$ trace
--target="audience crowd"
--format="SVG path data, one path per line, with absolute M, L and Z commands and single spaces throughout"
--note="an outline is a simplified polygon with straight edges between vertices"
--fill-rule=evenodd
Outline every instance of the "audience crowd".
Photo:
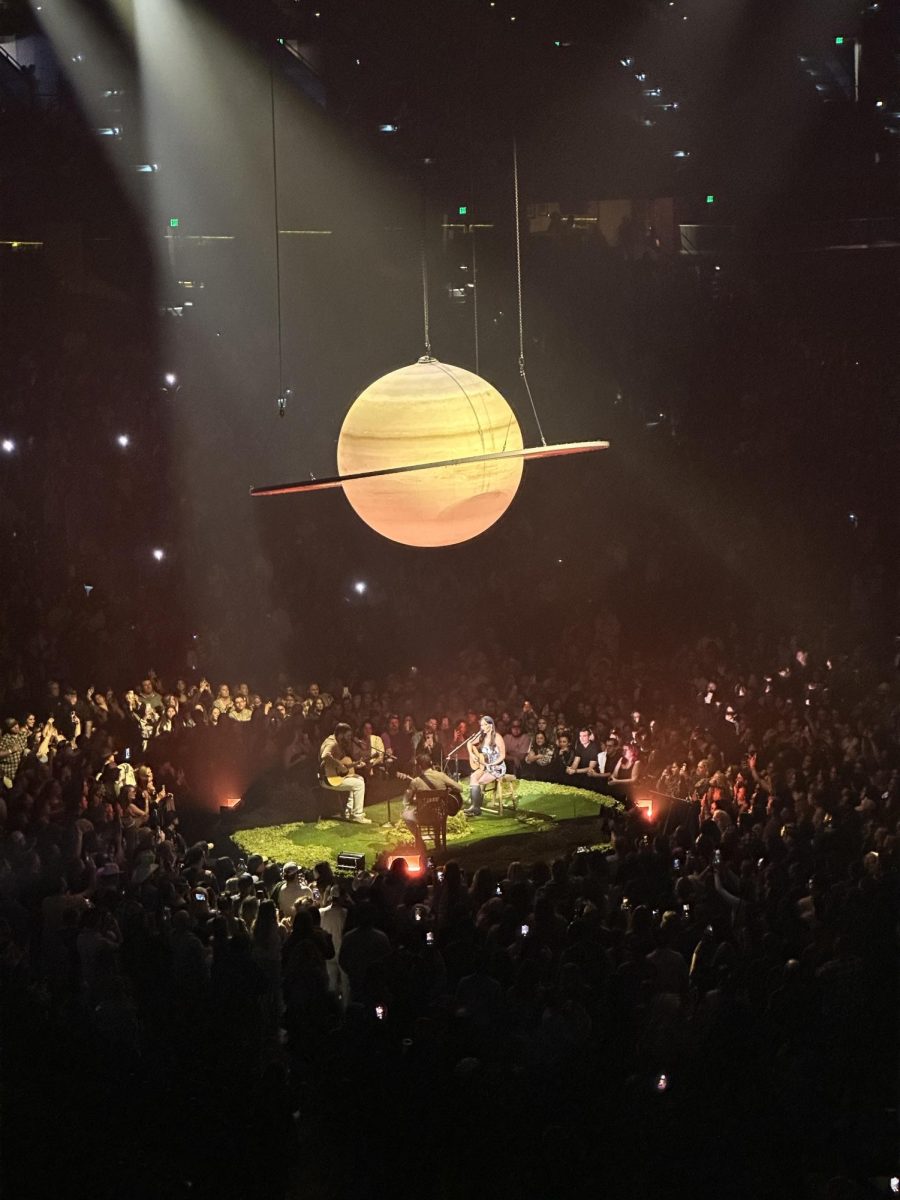
M 896 613 L 897 295 L 892 252 L 857 254 L 674 255 L 605 245 L 595 231 L 525 241 L 530 375 L 541 407 L 567 439 L 610 436 L 600 487 L 592 463 L 530 479 L 502 523 L 438 571 L 320 509 L 305 525 L 275 505 L 246 517 L 247 399 L 275 410 L 245 296 L 225 305 L 213 282 L 159 318 L 144 235 L 108 237 L 123 215 L 67 119 L 47 138 L 11 109 L 0 117 L 18 165 L 16 221 L 29 225 L 41 177 L 47 216 L 63 228 L 91 213 L 82 254 L 3 253 L 10 284 L 0 301 L 11 350 L 1 358 L 0 536 L 4 567 L 0 662 L 0 1188 L 20 1200 L 341 1196 L 540 1197 L 573 1196 L 852 1200 L 879 1193 L 871 1179 L 896 1174 L 898 835 L 900 831 L 900 657 L 881 642 Z M 595 836 L 549 860 L 499 862 L 475 844 L 412 875 L 401 863 L 343 874 L 328 862 L 264 862 L 198 815 L 253 787 L 314 789 L 319 745 L 340 720 L 383 744 L 395 771 L 424 749 L 455 775 L 468 764 L 448 757 L 485 711 L 496 717 L 513 774 L 609 791 L 624 802 L 598 819 Z M 350 274 L 345 309 L 329 306 L 321 330 L 345 312 L 370 334 L 289 406 L 285 432 L 308 439 L 304 470 L 325 465 L 347 395 L 375 372 L 372 347 L 407 318 L 393 260 L 364 303 Z M 481 354 L 507 395 L 522 402 L 512 310 L 500 290 L 483 312 Z M 810 641 L 739 633 L 770 628 L 771 616 L 830 624 Z M 369 573 L 363 592 L 341 587 L 327 540 Z M 329 661 L 335 679 L 275 678 L 273 663 Z M 470 355 L 468 322 L 443 332 L 450 359 Z M 722 636 L 695 636 L 707 613 L 733 621 Z M 256 661 L 259 674 L 221 681 L 224 663 Z M 420 667 L 366 680 L 386 658 Z M 484 239 L 482 277 L 506 247 Z M 308 421 L 310 396 L 329 419 Z
M 10 698 L 0 740 L 0 994 L 5 1092 L 5 1165 L 11 1195 L 171 1195 L 390 1194 L 408 1178 L 450 1197 L 466 1195 L 478 1177 L 498 1196 L 554 1196 L 597 1185 L 612 1195 L 865 1196 L 868 1177 L 889 1173 L 895 1092 L 900 751 L 897 669 L 859 653 L 830 658 L 795 639 L 773 647 L 706 638 L 664 665 L 610 656 L 582 674 L 534 676 L 519 663 L 468 655 L 451 691 L 418 674 L 272 690 L 147 675 L 124 693 L 51 681 Z M 401 863 L 343 874 L 328 863 L 279 863 L 244 857 L 234 843 L 186 842 L 179 825 L 210 770 L 302 772 L 315 766 L 319 741 L 340 719 L 381 738 L 402 763 L 425 744 L 439 760 L 484 710 L 495 714 L 517 772 L 607 788 L 625 763 L 624 808 L 585 845 L 548 862 L 441 861 L 414 875 Z M 653 820 L 630 800 L 653 799 Z

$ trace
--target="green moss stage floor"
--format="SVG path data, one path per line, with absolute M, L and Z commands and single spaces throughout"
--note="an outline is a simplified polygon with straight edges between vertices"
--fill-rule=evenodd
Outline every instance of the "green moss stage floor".
M 609 842 L 600 823 L 604 813 L 610 816 L 621 806 L 609 796 L 563 785 L 519 781 L 517 809 L 506 806 L 499 816 L 493 796 L 479 818 L 468 818 L 462 813 L 448 821 L 447 850 L 434 855 L 436 862 L 454 858 L 468 865 L 504 866 L 516 858 L 525 861 L 555 857 L 579 845 L 602 846 Z M 238 816 L 231 837 L 247 854 L 258 853 L 279 862 L 294 861 L 307 868 L 322 860 L 335 865 L 339 852 L 363 854 L 368 868 L 388 854 L 413 852 L 408 829 L 400 820 L 402 797 L 391 799 L 389 823 L 387 801 L 366 806 L 366 814 L 374 823 L 368 827 L 335 819 L 264 825 L 265 811 Z

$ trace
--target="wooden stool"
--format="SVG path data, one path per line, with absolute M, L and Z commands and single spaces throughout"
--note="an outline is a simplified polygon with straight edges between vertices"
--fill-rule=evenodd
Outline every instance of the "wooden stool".
M 517 809 L 517 800 L 518 778 L 507 773 L 499 778 L 485 783 L 482 787 L 483 799 L 487 801 L 489 793 L 493 791 L 496 795 L 498 815 L 502 815 L 505 797 L 511 805 L 514 813 Z

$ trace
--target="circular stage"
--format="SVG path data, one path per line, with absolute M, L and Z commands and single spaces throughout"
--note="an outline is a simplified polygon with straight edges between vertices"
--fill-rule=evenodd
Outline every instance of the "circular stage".
M 468 818 L 462 813 L 448 820 L 447 849 L 432 856 L 439 862 L 452 858 L 479 865 L 498 866 L 520 858 L 527 861 L 557 856 L 579 845 L 601 846 L 608 841 L 601 829 L 601 818 L 622 808 L 614 798 L 584 789 L 548 783 L 518 781 L 516 809 L 507 802 L 502 813 L 498 813 L 495 798 L 489 794 L 480 818 Z M 402 797 L 366 806 L 366 814 L 374 824 L 359 825 L 339 820 L 265 824 L 265 810 L 248 813 L 233 827 L 232 838 L 247 854 L 258 853 L 278 862 L 294 861 L 306 868 L 325 860 L 335 867 L 339 853 L 363 855 L 367 869 L 391 855 L 414 852 L 407 827 L 400 820 Z

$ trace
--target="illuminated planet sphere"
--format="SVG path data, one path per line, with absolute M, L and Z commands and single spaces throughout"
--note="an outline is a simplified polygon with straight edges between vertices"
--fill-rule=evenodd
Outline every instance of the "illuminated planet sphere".
M 448 463 L 425 470 L 384 474 L 379 477 L 344 481 L 344 492 L 359 517 L 374 530 L 395 542 L 420 547 L 453 545 L 474 538 L 494 524 L 511 504 L 521 481 L 523 458 L 461 463 L 448 461 L 523 449 L 522 433 L 508 401 L 489 383 L 472 372 L 427 358 L 378 378 L 360 394 L 345 417 L 337 446 L 338 467 L 341 477 L 366 472 L 390 472 L 395 468 L 427 463 Z

